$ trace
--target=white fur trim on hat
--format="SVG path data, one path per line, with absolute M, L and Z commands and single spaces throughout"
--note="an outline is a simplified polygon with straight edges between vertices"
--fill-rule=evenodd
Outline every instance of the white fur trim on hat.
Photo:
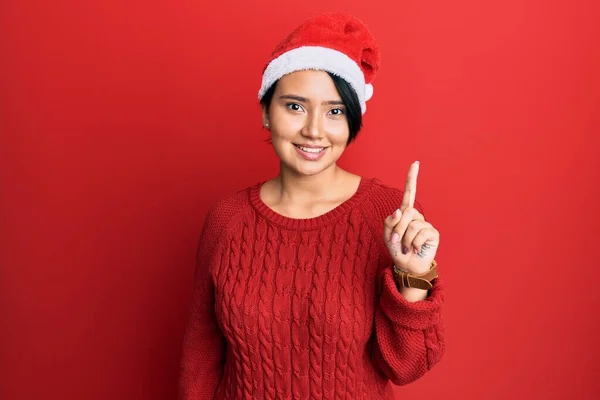
M 373 92 L 373 88 L 371 84 L 365 84 L 364 76 L 358 64 L 345 54 L 339 51 L 333 49 L 317 46 L 303 46 L 287 51 L 271 61 L 263 73 L 262 84 L 258 94 L 259 100 L 263 97 L 268 90 L 277 80 L 286 75 L 295 71 L 304 70 L 323 70 L 339 76 L 350 84 L 357 94 L 361 107 L 362 114 L 366 113 L 366 101 L 371 98 Z
M 366 84 L 365 87 L 365 100 L 368 101 L 373 95 L 374 89 L 372 84 Z

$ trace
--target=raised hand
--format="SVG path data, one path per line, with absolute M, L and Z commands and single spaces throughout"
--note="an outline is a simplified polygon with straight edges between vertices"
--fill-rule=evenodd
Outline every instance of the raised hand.
M 419 162 L 415 161 L 411 166 L 408 173 L 402 204 L 394 213 L 386 218 L 384 222 L 384 240 L 394 263 L 397 267 L 406 272 L 417 275 L 426 273 L 429 269 L 439 246 L 439 233 L 430 223 L 425 221 L 424 216 L 414 208 L 416 193 Z

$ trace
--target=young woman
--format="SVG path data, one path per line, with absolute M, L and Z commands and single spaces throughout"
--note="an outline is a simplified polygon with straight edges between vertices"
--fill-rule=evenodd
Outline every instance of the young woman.
M 344 170 L 336 162 L 358 133 L 379 62 L 379 52 L 370 31 L 355 17 L 335 13 L 311 18 L 295 30 L 276 48 L 264 72 L 259 93 L 264 127 L 270 131 L 272 146 L 281 163 L 278 176 L 228 196 L 212 208 L 206 217 L 199 245 L 193 305 L 183 348 L 180 385 L 180 399 L 391 399 L 388 381 L 401 386 L 417 379 L 439 361 L 444 351 L 443 328 L 440 315 L 444 294 L 434 258 L 439 244 L 439 233 L 424 217 L 415 199 L 418 161 L 410 167 L 404 192 Z

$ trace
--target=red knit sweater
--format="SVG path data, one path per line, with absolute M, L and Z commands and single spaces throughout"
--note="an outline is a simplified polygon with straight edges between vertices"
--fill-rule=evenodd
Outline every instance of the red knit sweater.
M 388 381 L 401 385 L 416 380 L 439 361 L 444 351 L 443 329 L 440 312 L 444 296 L 441 278 L 436 279 L 427 300 L 408 303 L 395 286 L 389 254 L 383 241 L 383 220 L 401 205 L 402 192 L 384 185 L 376 179 L 363 178 L 355 195 L 333 210 L 316 218 L 292 219 L 276 214 L 259 197 L 260 183 L 220 201 L 206 217 L 198 251 L 195 286 L 191 315 L 184 341 L 180 383 L 180 399 L 350 399 L 391 399 Z

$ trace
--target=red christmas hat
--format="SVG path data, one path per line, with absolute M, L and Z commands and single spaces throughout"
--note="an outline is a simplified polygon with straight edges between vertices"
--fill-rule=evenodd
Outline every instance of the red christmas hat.
M 339 13 L 329 13 L 310 18 L 297 28 L 276 47 L 269 62 L 263 72 L 262 83 L 258 96 L 260 100 L 272 85 L 283 76 L 298 70 L 323 70 L 339 76 L 349 83 L 358 95 L 363 115 L 366 111 L 366 101 L 372 97 L 373 91 L 372 82 L 379 69 L 380 53 L 372 33 L 362 21 L 350 15 Z

